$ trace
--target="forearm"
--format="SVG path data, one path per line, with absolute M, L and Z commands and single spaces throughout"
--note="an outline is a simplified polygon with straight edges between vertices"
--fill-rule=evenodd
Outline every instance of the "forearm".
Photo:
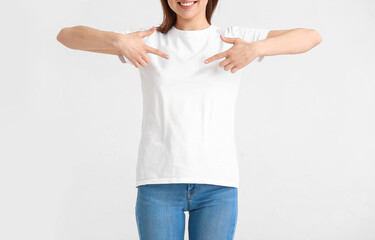
M 117 33 L 108 31 L 104 31 L 92 28 L 85 26 L 76 26 L 72 27 L 64 28 L 58 33 L 57 40 L 67 47 L 73 49 L 89 51 L 118 55 L 120 53 L 116 47 L 116 41 L 118 41 L 119 35 L 121 33 Z
M 318 32 L 313 29 L 298 28 L 285 33 L 278 36 L 272 37 L 252 43 L 255 45 L 256 51 L 258 56 L 270 56 L 284 54 L 294 54 L 303 53 L 311 49 L 317 45 L 321 42 L 321 38 Z

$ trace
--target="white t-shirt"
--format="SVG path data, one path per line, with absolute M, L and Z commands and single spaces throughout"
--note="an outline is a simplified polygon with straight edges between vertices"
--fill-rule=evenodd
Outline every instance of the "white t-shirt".
M 193 183 L 210 184 L 235 187 L 239 188 L 239 172 L 234 130 L 235 126 L 235 106 L 243 68 L 233 74 L 217 65 L 226 58 L 224 58 L 205 64 L 204 60 L 216 54 L 231 48 L 233 44 L 225 43 L 220 37 L 220 33 L 227 37 L 237 37 L 249 42 L 266 39 L 269 30 L 265 29 L 236 26 L 221 28 L 211 24 L 209 28 L 186 31 L 172 27 L 166 34 L 160 33 L 155 29 L 153 34 L 142 39 L 144 43 L 169 55 L 169 60 L 154 54 L 148 53 L 151 61 L 146 67 L 140 66 L 139 70 L 141 81 L 143 100 L 143 116 L 136 171 L 136 187 L 146 184 L 161 183 Z M 129 33 L 139 30 L 147 30 L 151 27 L 113 32 Z M 125 58 L 128 64 L 133 64 Z

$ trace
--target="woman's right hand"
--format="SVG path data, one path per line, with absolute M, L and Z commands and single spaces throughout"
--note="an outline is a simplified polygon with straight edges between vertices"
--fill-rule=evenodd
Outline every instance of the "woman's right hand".
M 154 26 L 150 29 L 145 31 L 137 31 L 132 33 L 124 34 L 120 34 L 115 44 L 116 48 L 120 51 L 122 55 L 119 55 L 120 60 L 123 61 L 123 55 L 133 63 L 136 68 L 139 68 L 141 64 L 144 68 L 150 61 L 150 59 L 147 53 L 151 53 L 167 59 L 170 57 L 167 54 L 157 49 L 151 47 L 145 44 L 142 40 L 143 38 L 151 35 L 154 31 L 155 27 Z

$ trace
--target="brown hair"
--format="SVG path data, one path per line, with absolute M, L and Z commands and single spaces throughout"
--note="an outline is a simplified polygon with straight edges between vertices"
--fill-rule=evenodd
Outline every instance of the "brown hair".
M 176 23 L 177 17 L 175 12 L 169 7 L 168 0 L 161 0 L 161 2 L 163 10 L 163 21 L 159 26 L 155 28 L 158 31 L 162 33 L 167 33 L 172 26 Z M 208 2 L 206 8 L 206 16 L 207 20 L 211 25 L 211 19 L 218 2 L 218 0 L 208 0 Z

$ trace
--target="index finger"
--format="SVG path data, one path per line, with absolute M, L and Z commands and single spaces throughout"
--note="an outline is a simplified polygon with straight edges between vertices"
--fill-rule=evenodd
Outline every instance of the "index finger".
M 146 46 L 146 51 L 153 54 L 163 57 L 167 59 L 169 58 L 168 54 L 167 54 L 163 52 L 158 49 L 151 47 L 147 45 L 146 44 L 147 48 Z
M 227 56 L 227 51 L 226 51 L 216 54 L 209 58 L 205 60 L 205 63 L 208 63 L 219 59 Z

